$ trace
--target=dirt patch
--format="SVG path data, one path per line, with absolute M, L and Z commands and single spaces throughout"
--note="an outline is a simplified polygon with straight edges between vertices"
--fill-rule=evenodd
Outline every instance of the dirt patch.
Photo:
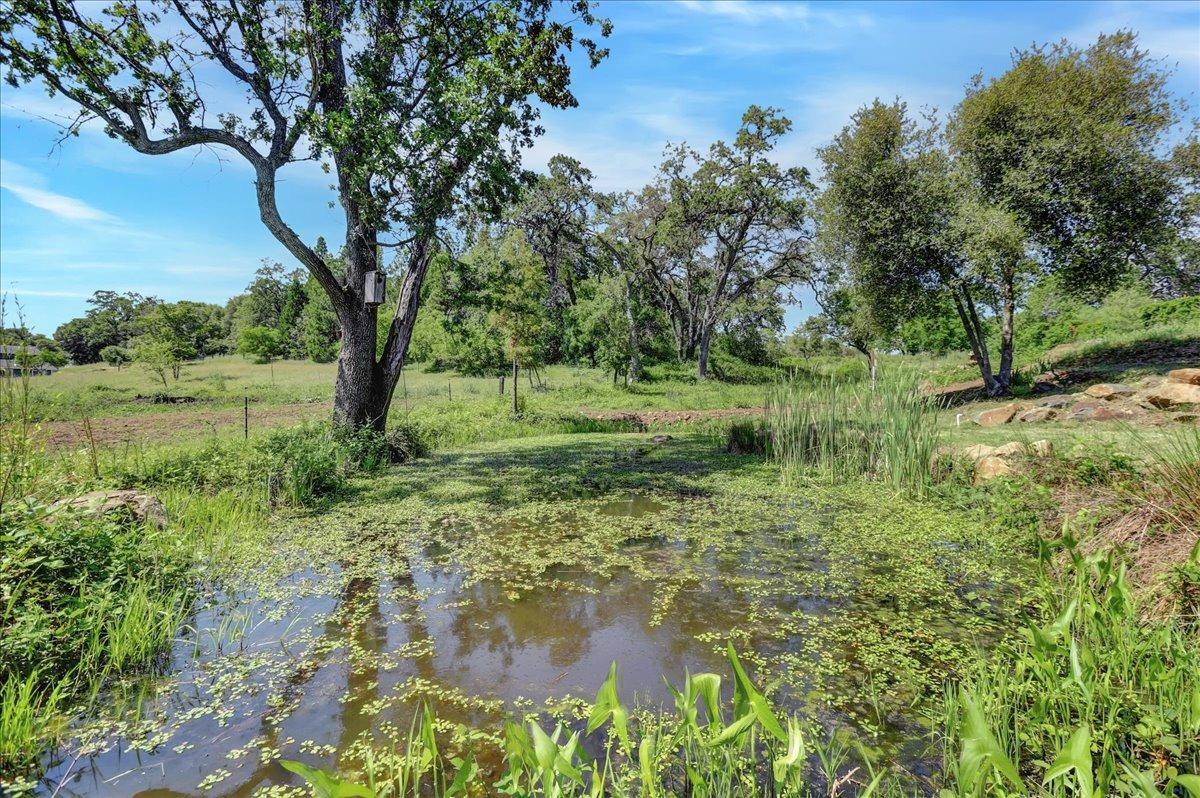
M 244 421 L 242 407 L 214 409 L 190 408 L 174 411 L 125 416 L 92 418 L 90 422 L 93 440 L 100 446 L 129 443 L 150 443 L 187 437 L 225 433 L 242 429 Z M 297 403 L 262 407 L 251 406 L 249 420 L 250 432 L 326 417 L 332 412 L 329 403 Z M 58 421 L 41 424 L 41 433 L 49 448 L 75 448 L 86 445 L 88 434 L 82 422 Z
M 693 423 L 712 419 L 762 416 L 766 409 L 761 408 L 731 408 L 700 410 L 647 410 L 637 411 L 599 410 L 588 408 L 581 408 L 579 412 L 588 418 L 605 421 L 621 421 L 630 422 L 641 428 L 656 426 Z

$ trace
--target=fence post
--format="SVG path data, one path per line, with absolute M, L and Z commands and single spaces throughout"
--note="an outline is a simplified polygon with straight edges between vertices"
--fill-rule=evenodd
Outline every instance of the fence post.
M 244 439 L 248 441 L 248 394 L 244 396 Z

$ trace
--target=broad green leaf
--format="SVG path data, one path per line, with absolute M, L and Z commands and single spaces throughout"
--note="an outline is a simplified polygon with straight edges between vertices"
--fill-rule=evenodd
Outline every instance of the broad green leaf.
M 961 702 L 963 709 L 963 720 L 962 729 L 963 749 L 959 764 L 972 776 L 970 781 L 974 782 L 983 764 L 988 761 L 1010 784 L 1018 794 L 1025 794 L 1025 786 L 1016 767 L 1009 758 L 999 744 L 986 721 L 981 710 L 969 692 L 964 689 L 961 693 Z
M 1175 777 L 1174 781 L 1186 790 L 1190 798 L 1200 798 L 1200 775 L 1193 775 L 1183 774 Z
M 628 751 L 631 746 L 628 731 L 628 713 L 619 700 L 617 688 L 617 663 L 612 661 L 608 676 L 598 692 L 589 717 L 586 731 L 589 735 L 610 718 L 624 749 Z
M 788 739 L 787 734 L 775 716 L 769 704 L 749 679 L 738 658 L 730 642 L 727 646 L 727 655 L 734 671 L 735 683 L 735 705 L 741 705 L 750 709 L 755 715 L 763 727 L 780 742 L 787 743 Z
M 280 764 L 287 770 L 300 776 L 312 787 L 317 798 L 376 798 L 375 793 L 365 787 L 336 777 L 320 769 L 301 762 L 290 760 L 280 760 Z
M 465 793 L 468 785 L 478 771 L 478 768 L 475 760 L 473 754 L 468 754 L 467 758 L 459 767 L 454 779 L 444 794 L 445 798 L 450 798 L 461 793 Z
M 773 771 L 776 782 L 781 783 L 785 782 L 787 771 L 799 765 L 803 767 L 806 757 L 806 748 L 804 742 L 803 735 L 798 722 L 794 717 L 788 717 L 787 722 L 787 729 L 788 739 L 786 751 L 780 757 L 776 758 L 773 764 Z
M 654 762 L 655 758 L 654 741 L 652 737 L 645 737 L 639 747 L 639 765 L 644 794 L 649 797 L 657 794 L 657 776 Z
M 716 746 L 724 744 L 738 737 L 756 722 L 757 718 L 755 714 L 749 712 L 724 728 L 715 738 L 707 743 L 711 746 Z
M 1080 798 L 1092 798 L 1094 791 L 1094 785 L 1090 747 L 1090 728 L 1085 724 L 1078 728 L 1059 752 L 1055 760 L 1045 774 L 1043 785 L 1070 771 L 1075 771 Z

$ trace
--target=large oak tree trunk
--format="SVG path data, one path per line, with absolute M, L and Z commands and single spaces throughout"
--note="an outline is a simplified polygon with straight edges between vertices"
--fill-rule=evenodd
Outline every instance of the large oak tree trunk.
M 334 420 L 337 425 L 356 428 L 367 427 L 380 431 L 385 428 L 390 389 L 384 383 L 382 371 L 376 361 L 376 309 L 360 306 L 351 309 L 342 323 L 342 334 L 334 397 Z
M 630 382 L 638 382 L 641 378 L 640 339 L 632 304 L 632 288 L 627 274 L 624 280 L 624 307 L 626 318 L 626 322 L 629 326 L 629 339 L 630 351 L 627 374 Z
M 408 347 L 417 316 L 421 287 L 432 255 L 430 240 L 422 237 L 415 244 L 409 258 L 395 312 L 381 356 L 377 361 L 377 308 L 364 304 L 360 285 L 364 276 L 362 269 L 348 268 L 348 305 L 340 315 L 342 335 L 334 397 L 334 420 L 336 424 L 357 428 L 368 427 L 380 432 L 385 430 L 391 400 L 405 362 Z M 353 282 L 357 273 L 359 282 Z
M 708 365 L 712 332 L 713 329 L 711 325 L 705 325 L 701 331 L 699 343 L 697 348 L 698 354 L 698 377 L 701 379 L 707 379 L 708 375 Z

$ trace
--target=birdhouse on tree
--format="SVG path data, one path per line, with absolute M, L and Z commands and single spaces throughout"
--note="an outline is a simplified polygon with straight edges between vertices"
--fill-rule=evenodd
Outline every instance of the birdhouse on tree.
M 378 306 L 384 302 L 386 294 L 386 274 L 382 271 L 370 271 L 365 274 L 364 297 L 365 304 L 369 306 Z

